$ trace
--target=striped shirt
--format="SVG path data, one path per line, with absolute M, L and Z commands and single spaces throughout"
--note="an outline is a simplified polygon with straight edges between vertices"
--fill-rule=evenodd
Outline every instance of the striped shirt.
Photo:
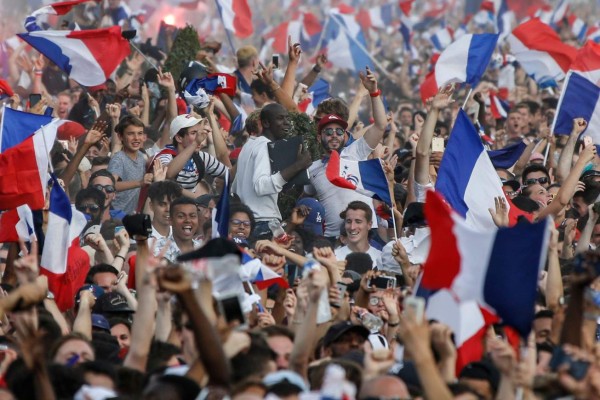
M 183 189 L 190 190 L 194 190 L 199 180 L 199 172 L 194 161 L 191 157 L 176 177 L 176 182 L 181 185 Z M 198 153 L 205 167 L 205 174 L 206 174 L 216 177 L 224 176 L 227 167 L 219 161 L 213 156 L 206 152 L 200 151 Z M 168 165 L 173 160 L 174 156 L 170 154 L 164 153 L 156 158 L 164 165 Z M 177 152 L 174 146 L 168 145 L 164 148 L 166 148 Z

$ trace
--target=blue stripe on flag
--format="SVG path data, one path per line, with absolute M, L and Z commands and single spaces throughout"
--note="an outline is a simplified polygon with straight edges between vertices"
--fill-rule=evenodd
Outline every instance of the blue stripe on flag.
M 508 169 L 512 167 L 518 160 L 525 150 L 527 145 L 521 141 L 521 142 L 496 150 L 488 151 L 488 154 L 492 163 L 495 168 L 501 168 Z
M 497 34 L 474 34 L 471 39 L 468 54 L 468 60 L 466 68 L 466 83 L 469 83 L 473 87 L 477 85 L 488 65 L 497 43 L 499 35 Z
M 41 127 L 51 122 L 53 117 L 28 113 L 14 110 L 5 106 L 2 122 L 3 124 L 1 132 L 2 136 L 0 140 L 1 145 L 0 152 L 3 152 L 12 147 L 16 146 L 35 133 Z
M 466 113 L 461 109 L 458 114 L 447 145 L 439 170 L 435 188 L 439 192 L 443 194 L 446 200 L 459 214 L 465 218 L 468 208 L 464 198 L 466 189 L 477 161 L 484 149 L 477 131 L 469 119 Z
M 53 173 L 51 177 L 53 181 L 53 184 L 50 196 L 49 211 L 54 214 L 64 219 L 70 224 L 72 217 L 72 210 L 70 202 L 68 197 L 58 182 L 56 177 Z
M 506 324 L 516 329 L 524 339 L 528 336 L 535 313 L 534 309 L 537 291 L 536 291 L 540 267 L 545 260 L 545 252 L 547 232 L 547 219 L 534 224 L 521 223 L 511 228 L 502 228 L 498 230 L 492 249 L 483 288 L 483 298 L 486 303 L 493 308 Z
M 589 124 L 600 99 L 600 87 L 595 85 L 587 79 L 576 73 L 571 72 L 564 86 L 563 91 L 557 113 L 554 128 L 554 134 L 570 134 L 573 127 L 573 119 L 579 117 L 584 118 Z M 595 139 L 593 143 L 600 144 Z
M 38 36 L 40 31 L 33 34 L 16 34 L 57 65 L 62 70 L 69 75 L 71 74 L 72 67 L 70 58 L 63 53 L 61 47 L 56 44 L 47 38 Z
M 358 166 L 362 184 L 365 190 L 371 191 L 382 201 L 391 206 L 391 198 L 389 192 L 388 183 L 380 159 L 373 159 L 366 161 L 358 162 Z

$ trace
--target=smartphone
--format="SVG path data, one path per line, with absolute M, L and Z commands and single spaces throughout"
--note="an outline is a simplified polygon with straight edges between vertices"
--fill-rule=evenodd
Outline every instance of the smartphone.
M 29 102 L 30 108 L 34 107 L 36 105 L 40 102 L 42 98 L 41 94 L 30 94 L 29 97 Z
M 402 287 L 406 286 L 406 281 L 403 275 L 397 274 L 395 275 L 396 283 L 396 287 L 402 288 Z
M 280 55 L 276 54 L 272 56 L 272 59 L 273 69 L 279 69 L 279 56 Z
M 44 116 L 46 116 L 51 117 L 53 113 L 54 109 L 53 107 L 47 106 L 46 107 L 44 110 Z
M 549 365 L 552 371 L 557 371 L 561 366 L 566 365 L 568 366 L 568 373 L 576 380 L 582 380 L 586 375 L 590 365 L 590 363 L 586 361 L 576 361 L 569 355 L 564 352 L 563 348 L 557 347 L 555 349 Z
M 594 143 L 591 137 L 590 136 L 586 136 L 583 138 L 584 148 L 586 148 Z
M 437 137 L 433 137 L 432 140 L 432 147 L 431 145 L 432 152 L 444 152 L 445 146 L 444 142 L 444 138 Z
M 245 329 L 247 323 L 242 308 L 242 300 L 239 294 L 231 294 L 229 295 L 225 295 L 219 298 L 218 301 L 219 308 L 227 323 L 239 322 L 238 329 Z
M 286 274 L 288 278 L 288 283 L 291 288 L 295 285 L 296 277 L 297 279 L 298 268 L 296 265 L 290 264 L 286 264 L 285 268 L 286 270 Z
M 116 226 L 114 231 L 115 235 L 119 233 L 121 230 L 125 229 L 125 227 L 121 225 L 122 226 Z
M 378 276 L 380 277 L 373 278 L 369 280 L 369 285 L 370 287 L 374 287 L 381 290 L 390 289 L 395 289 L 396 285 L 396 279 L 395 277 L 385 276 Z
M 338 289 L 340 292 L 340 297 L 339 301 L 342 302 L 344 298 L 345 294 L 347 290 L 347 284 L 343 282 L 337 282 L 336 285 Z
M 403 308 L 404 306 L 404 312 L 407 312 L 407 310 L 412 310 L 412 312 L 415 316 L 415 320 L 419 323 L 423 322 L 425 307 L 425 301 L 423 298 L 415 296 L 409 296 L 404 299 Z

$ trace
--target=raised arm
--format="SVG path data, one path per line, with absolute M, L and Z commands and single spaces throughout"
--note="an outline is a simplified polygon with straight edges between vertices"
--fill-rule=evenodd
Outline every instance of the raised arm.
M 60 177 L 67 188 L 73 177 L 77 171 L 80 163 L 91 146 L 102 140 L 104 137 L 104 133 L 107 127 L 106 123 L 99 121 L 97 121 L 88 132 L 83 143 L 70 161 Z
M 453 102 L 452 96 L 453 90 L 453 86 L 447 86 L 438 92 L 434 98 L 427 101 L 430 103 L 430 109 L 428 113 L 422 130 L 417 143 L 415 157 L 414 181 L 422 185 L 426 185 L 430 183 L 429 168 L 430 150 L 435 127 L 440 110 L 446 107 Z
M 288 52 L 289 60 L 284 76 L 281 86 L 281 90 L 288 94 L 292 98 L 296 81 L 295 78 L 298 65 L 302 51 L 299 43 L 292 43 L 291 36 L 288 36 Z
M 169 127 L 171 122 L 177 115 L 176 92 L 174 80 L 170 72 L 165 72 L 159 71 L 158 77 L 158 81 L 159 85 L 165 89 L 168 93 L 167 112 L 166 117 L 165 126 Z M 158 142 L 158 147 L 161 148 L 170 143 L 169 133 L 169 129 L 163 129 L 161 136 Z
M 582 118 L 575 118 L 573 121 L 573 127 L 566 144 L 560 155 L 557 168 L 556 175 L 558 182 L 563 182 L 567 177 L 571 168 L 574 152 L 578 137 L 587 127 L 587 122 Z
M 319 74 L 327 63 L 328 61 L 326 54 L 321 54 L 317 56 L 316 63 L 308 74 L 302 79 L 301 83 L 309 87 L 314 83 L 317 78 Z
M 366 70 L 366 74 L 360 73 L 359 76 L 363 85 L 368 92 L 371 98 L 372 113 L 374 119 L 374 123 L 367 131 L 364 136 L 367 143 L 373 149 L 381 142 L 387 123 L 386 111 L 381 96 L 381 92 L 378 88 L 378 82 L 373 72 L 367 67 Z
M 270 92 L 272 93 L 275 98 L 276 102 L 280 104 L 290 112 L 298 112 L 298 108 L 292 97 L 292 95 L 283 90 L 279 84 L 274 80 L 273 75 L 273 67 L 271 64 L 268 68 L 264 68 L 258 71 L 257 75 L 269 88 Z

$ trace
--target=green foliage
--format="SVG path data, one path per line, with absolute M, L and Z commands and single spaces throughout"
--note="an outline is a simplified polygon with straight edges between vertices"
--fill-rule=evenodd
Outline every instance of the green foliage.
M 292 136 L 299 135 L 303 137 L 305 143 L 308 147 L 312 160 L 319 160 L 322 156 L 322 150 L 316 138 L 316 126 L 310 117 L 304 113 L 289 113 L 292 120 L 293 128 Z M 278 199 L 278 206 L 284 219 L 288 218 L 294 206 L 302 194 L 304 188 L 295 186 L 280 193 Z
M 180 74 L 186 64 L 190 61 L 195 60 L 196 54 L 200 49 L 200 45 L 197 31 L 192 25 L 186 25 L 186 27 L 178 31 L 177 35 L 174 41 L 165 64 L 165 69 L 173 75 L 175 82 L 177 82 Z

